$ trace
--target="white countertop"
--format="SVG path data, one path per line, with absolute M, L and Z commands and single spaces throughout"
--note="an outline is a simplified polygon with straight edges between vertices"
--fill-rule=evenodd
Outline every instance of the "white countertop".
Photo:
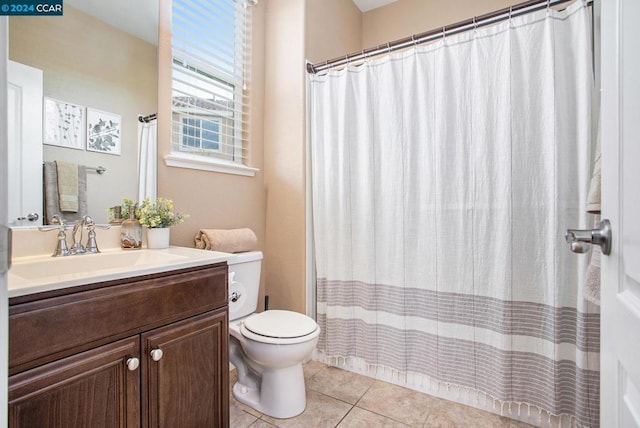
M 59 257 L 44 255 L 14 258 L 8 274 L 8 294 L 9 298 L 93 283 L 157 273 L 223 262 L 232 259 L 236 255 L 225 253 L 181 247 L 170 247 L 166 249 L 144 249 L 134 250 L 108 249 L 99 254 L 88 254 Z

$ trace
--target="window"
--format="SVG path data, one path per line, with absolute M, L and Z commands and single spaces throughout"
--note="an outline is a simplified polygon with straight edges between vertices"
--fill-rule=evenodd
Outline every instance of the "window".
M 218 162 L 243 166 L 247 160 L 248 146 L 248 100 L 250 45 L 250 16 L 251 4 L 255 4 L 255 0 L 172 0 L 172 144 L 170 157 L 197 156 L 199 163 Z
M 182 137 L 181 150 L 198 149 L 213 151 L 220 151 L 220 121 L 186 116 L 182 118 L 182 129 L 181 133 Z

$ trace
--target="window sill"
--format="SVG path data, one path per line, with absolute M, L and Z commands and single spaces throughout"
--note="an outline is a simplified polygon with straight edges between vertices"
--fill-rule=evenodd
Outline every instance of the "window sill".
M 174 167 L 192 169 L 215 172 L 246 176 L 254 176 L 259 169 L 224 160 L 174 152 L 164 156 L 165 164 L 170 167 Z

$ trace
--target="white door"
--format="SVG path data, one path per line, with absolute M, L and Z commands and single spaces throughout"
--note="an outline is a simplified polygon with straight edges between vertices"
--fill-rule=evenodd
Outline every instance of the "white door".
M 42 162 L 43 122 L 42 118 L 43 94 L 43 74 L 41 70 L 18 63 L 9 60 L 8 69 L 8 90 L 7 94 L 8 106 L 7 110 L 8 122 L 8 166 L 9 188 L 8 216 L 11 225 L 35 225 L 42 224 L 42 209 L 43 205 L 42 190 Z
M 602 9 L 602 184 L 602 217 L 611 220 L 613 235 L 612 255 L 602 257 L 601 317 L 601 427 L 640 427 L 640 0 L 602 0 Z

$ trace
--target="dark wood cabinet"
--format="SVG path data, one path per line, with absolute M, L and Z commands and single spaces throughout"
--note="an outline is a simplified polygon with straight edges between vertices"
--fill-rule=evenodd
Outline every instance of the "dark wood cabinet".
M 10 377 L 9 398 L 10 427 L 136 427 L 140 426 L 140 370 L 128 370 L 126 363 L 128 359 L 139 355 L 139 340 L 137 336 L 106 345 L 41 366 Z
M 45 294 L 10 299 L 9 427 L 228 427 L 228 348 L 227 265 L 214 265 L 143 277 L 127 281 L 119 280 Z
M 142 335 L 142 344 L 146 355 L 143 362 L 147 369 L 143 371 L 143 386 L 142 390 L 143 412 L 143 427 L 209 427 L 220 426 L 219 421 L 228 421 L 228 393 L 220 391 L 219 385 L 228 385 L 229 367 L 228 363 L 227 336 L 228 321 L 226 312 L 205 314 L 146 333 Z M 155 362 L 154 357 L 159 349 L 162 356 Z

